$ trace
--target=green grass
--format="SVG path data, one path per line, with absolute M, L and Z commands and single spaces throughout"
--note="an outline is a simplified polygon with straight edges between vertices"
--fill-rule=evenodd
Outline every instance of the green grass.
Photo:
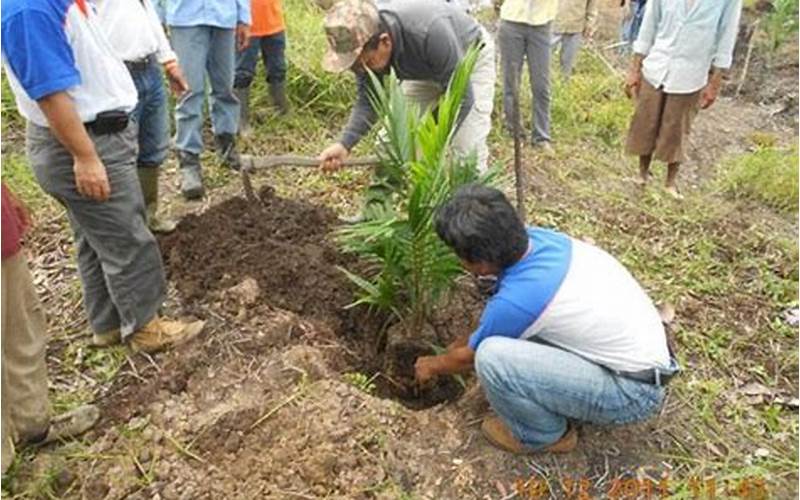
M 759 201 L 780 211 L 790 214 L 796 214 L 798 207 L 798 154 L 797 147 L 785 148 L 768 146 L 757 147 L 755 151 L 735 158 L 727 163 L 722 185 L 727 192 L 734 197 Z

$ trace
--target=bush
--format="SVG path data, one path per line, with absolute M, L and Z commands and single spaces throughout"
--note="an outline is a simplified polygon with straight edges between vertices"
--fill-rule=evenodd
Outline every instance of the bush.
M 797 213 L 798 203 L 798 152 L 796 147 L 789 149 L 783 149 L 772 147 L 758 147 L 754 152 L 746 154 L 735 159 L 728 164 L 723 180 L 723 188 L 735 197 L 747 198 L 761 201 L 774 208 L 787 213 Z

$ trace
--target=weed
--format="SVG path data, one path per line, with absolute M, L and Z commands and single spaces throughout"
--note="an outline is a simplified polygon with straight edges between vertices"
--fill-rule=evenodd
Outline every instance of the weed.
M 374 382 L 378 375 L 378 373 L 370 377 L 365 374 L 358 372 L 346 372 L 342 377 L 345 382 L 355 387 L 366 394 L 372 394 L 376 391 L 376 386 Z
M 772 0 L 772 9 L 764 18 L 764 25 L 763 29 L 767 36 L 767 48 L 771 51 L 775 51 L 781 48 L 792 36 L 796 36 L 798 29 L 798 4 L 797 0 Z
M 734 197 L 755 199 L 784 212 L 796 214 L 798 205 L 798 154 L 797 148 L 782 149 L 771 147 L 759 147 L 754 152 L 746 154 L 732 160 L 726 165 L 727 169 L 722 182 L 723 189 Z

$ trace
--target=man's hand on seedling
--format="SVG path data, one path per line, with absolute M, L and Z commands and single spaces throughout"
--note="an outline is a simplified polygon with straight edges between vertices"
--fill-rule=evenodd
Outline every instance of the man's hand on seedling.
M 438 375 L 438 360 L 439 356 L 422 356 L 417 358 L 415 365 L 415 379 L 418 385 L 424 385 L 433 379 Z
M 320 165 L 324 172 L 333 172 L 341 168 L 343 161 L 349 156 L 349 152 L 345 146 L 340 143 L 334 143 L 326 148 L 319 156 Z

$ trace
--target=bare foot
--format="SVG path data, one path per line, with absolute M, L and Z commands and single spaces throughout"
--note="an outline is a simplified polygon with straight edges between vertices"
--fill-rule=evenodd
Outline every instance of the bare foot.
M 676 186 L 667 186 L 666 188 L 666 192 L 675 199 L 678 200 L 683 200 L 684 196 L 679 192 Z
M 640 187 L 645 188 L 648 183 L 650 179 L 650 175 L 648 174 L 641 174 L 635 178 L 634 179 L 635 184 Z

